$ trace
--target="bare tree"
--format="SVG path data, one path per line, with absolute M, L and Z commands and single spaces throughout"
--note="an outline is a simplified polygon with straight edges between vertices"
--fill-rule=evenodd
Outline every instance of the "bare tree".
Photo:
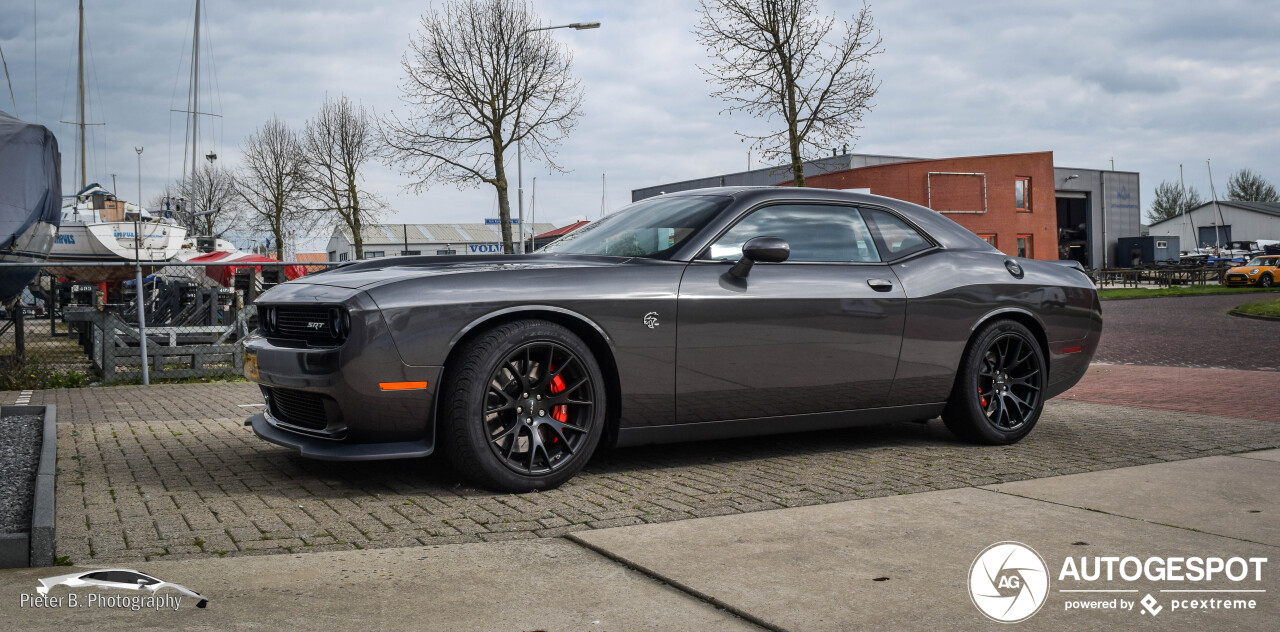
M 1238 201 L 1267 202 L 1280 202 L 1280 196 L 1277 192 L 1276 188 L 1261 175 L 1247 168 L 1243 168 L 1230 176 L 1228 183 L 1228 199 Z
M 354 106 L 344 94 L 336 99 L 326 98 L 319 113 L 314 118 L 307 121 L 302 140 L 304 174 L 303 185 L 309 198 L 319 205 L 318 211 L 332 214 L 336 224 L 344 225 L 352 232 L 356 259 L 363 258 L 362 227 L 376 220 L 381 204 L 373 194 L 361 189 L 363 167 L 372 156 L 374 148 L 374 132 L 369 115 L 363 106 Z
M 237 228 L 243 221 L 243 202 L 237 190 L 234 174 L 225 168 L 206 163 L 201 169 L 197 170 L 195 177 L 176 184 L 177 189 L 181 191 L 181 203 L 174 211 L 179 221 L 187 227 L 192 236 L 222 237 L 227 232 Z
M 740 111 L 765 120 L 781 117 L 784 128 L 761 136 L 738 132 L 741 137 L 753 139 L 753 145 L 765 158 L 788 156 L 795 186 L 804 186 L 803 155 L 857 139 L 856 131 L 880 85 L 870 64 L 872 57 L 882 52 L 882 41 L 866 3 L 850 22 L 837 22 L 836 16 L 819 16 L 816 0 L 700 0 L 700 22 L 693 32 L 714 58 L 711 66 L 701 68 L 720 89 L 712 93 L 727 102 L 726 112 Z
M 1154 199 L 1148 213 L 1149 220 L 1153 223 L 1165 220 L 1180 215 L 1204 204 L 1202 197 L 1194 187 L 1186 187 L 1185 190 L 1176 182 L 1165 181 L 1156 186 Z
M 539 19 L 523 0 L 449 0 L 422 17 L 421 27 L 401 62 L 406 75 L 401 85 L 401 99 L 411 112 L 404 120 L 393 114 L 379 118 L 379 136 L 384 158 L 414 180 L 410 187 L 419 191 L 436 182 L 465 186 L 492 185 L 497 191 L 504 252 L 513 253 L 505 153 L 514 143 L 521 143 L 527 156 L 561 172 L 552 150 L 574 127 L 580 114 L 582 94 L 579 82 L 570 75 L 572 55 L 543 31 L 530 31 L 540 26 Z
M 264 125 L 245 139 L 242 149 L 243 161 L 237 179 L 237 191 L 246 204 L 249 227 L 256 232 L 271 235 L 277 259 L 284 260 L 284 241 L 293 232 L 306 232 L 317 224 L 317 213 L 307 209 L 301 204 L 303 160 L 299 136 L 277 117 L 273 116 Z

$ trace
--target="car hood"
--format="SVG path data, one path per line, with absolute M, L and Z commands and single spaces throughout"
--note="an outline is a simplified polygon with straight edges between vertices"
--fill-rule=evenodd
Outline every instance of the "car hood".
M 558 268 L 572 268 L 614 266 L 634 260 L 629 258 L 577 255 L 498 255 L 485 256 L 394 257 L 384 261 L 363 261 L 299 278 L 284 285 L 306 284 L 331 286 L 350 289 L 367 289 L 373 286 L 416 278 L 446 275 Z

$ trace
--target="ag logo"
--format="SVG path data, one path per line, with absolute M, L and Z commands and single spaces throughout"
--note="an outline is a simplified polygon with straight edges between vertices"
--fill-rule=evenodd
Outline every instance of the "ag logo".
M 1049 577 L 1044 559 L 1028 546 L 1017 542 L 1008 541 L 994 544 L 982 551 L 974 561 L 969 574 L 969 592 L 974 605 L 986 616 L 996 621 L 1009 623 L 1018 622 L 1031 617 L 1043 606 L 1049 590 Z
M 660 325 L 658 318 L 659 314 L 656 312 L 649 312 L 643 316 L 643 324 L 650 329 L 654 329 Z

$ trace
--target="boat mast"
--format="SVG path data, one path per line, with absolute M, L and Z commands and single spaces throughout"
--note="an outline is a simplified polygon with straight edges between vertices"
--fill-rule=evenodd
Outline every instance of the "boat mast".
M 78 48 L 78 95 L 79 117 L 78 125 L 79 129 L 81 191 L 87 186 L 86 166 L 85 99 L 84 70 L 84 2 L 79 0 Z
M 198 153 L 197 146 L 199 106 L 198 102 L 199 80 L 199 45 L 200 23 L 201 0 L 196 0 L 192 51 L 191 108 L 192 133 L 190 186 L 194 187 L 197 175 L 197 157 Z M 188 200 L 188 204 L 194 204 L 195 200 Z

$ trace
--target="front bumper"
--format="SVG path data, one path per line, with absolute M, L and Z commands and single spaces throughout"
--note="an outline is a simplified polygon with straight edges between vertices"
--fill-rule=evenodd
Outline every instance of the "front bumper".
M 1239 273 L 1229 273 L 1224 276 L 1222 283 L 1223 285 L 1232 286 L 1246 286 L 1255 284 L 1257 282 L 1257 278 L 1250 278 L 1247 274 Z
M 313 347 L 301 342 L 253 335 L 244 340 L 245 376 L 261 386 L 267 406 L 266 411 L 245 421 L 258 436 L 273 443 L 297 449 L 303 456 L 336 460 L 358 460 L 419 457 L 429 455 L 433 449 L 435 396 L 442 371 L 440 366 L 413 366 L 403 363 L 378 309 L 366 295 L 360 294 L 342 302 L 351 315 L 351 330 L 346 340 L 337 347 Z M 424 386 L 401 390 L 384 390 L 384 384 L 414 382 Z
M 245 425 L 250 426 L 258 437 L 274 444 L 297 450 L 301 456 L 320 460 L 341 461 L 356 461 L 416 458 L 429 456 L 434 451 L 433 438 L 429 437 L 416 441 L 365 443 L 352 443 L 311 437 L 280 428 L 277 421 L 264 412 L 246 419 Z

